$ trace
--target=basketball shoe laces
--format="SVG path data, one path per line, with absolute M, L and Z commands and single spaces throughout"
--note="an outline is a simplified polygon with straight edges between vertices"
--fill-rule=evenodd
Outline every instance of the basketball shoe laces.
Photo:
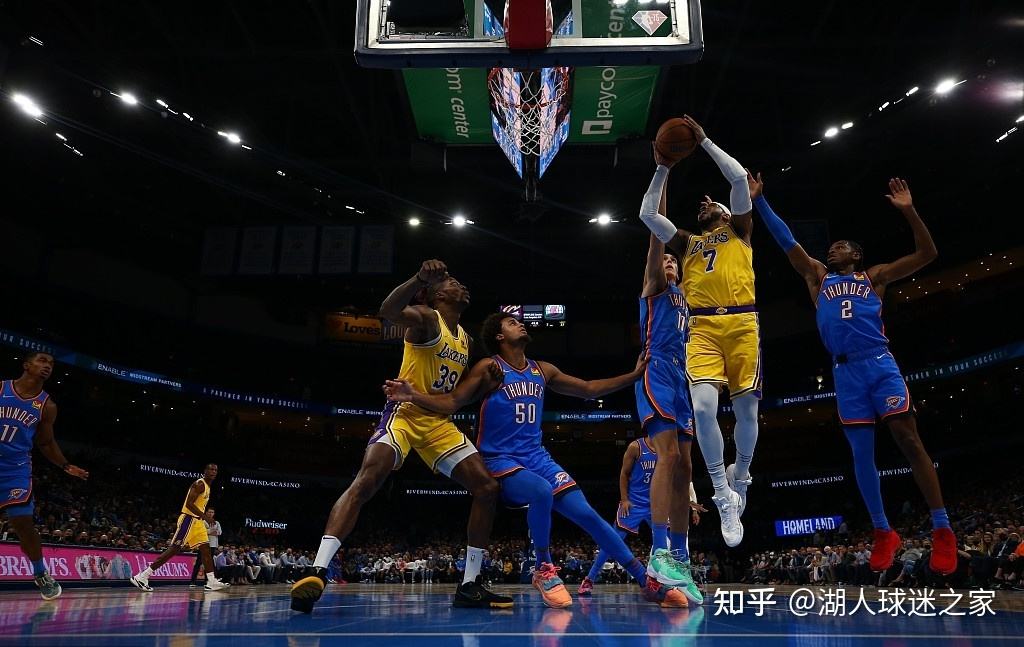
M 537 576 L 542 580 L 542 584 L 546 590 L 563 583 L 557 574 L 561 569 L 549 563 L 546 564 L 547 568 L 538 569 L 536 572 Z M 551 580 L 558 580 L 554 582 Z

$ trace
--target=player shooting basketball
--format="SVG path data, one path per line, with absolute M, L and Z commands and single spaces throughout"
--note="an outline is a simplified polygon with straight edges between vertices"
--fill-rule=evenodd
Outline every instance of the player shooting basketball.
M 749 470 L 758 434 L 757 413 L 761 390 L 760 338 L 755 302 L 751 244 L 752 206 L 744 167 L 707 138 L 703 128 L 688 116 L 683 116 L 699 146 L 709 154 L 731 185 L 729 208 L 705 195 L 697 215 L 699 235 L 678 228 L 658 210 L 670 168 L 683 157 L 668 157 L 655 146 L 656 171 L 642 204 L 640 218 L 657 238 L 680 256 L 682 263 L 682 289 L 689 311 L 685 369 L 688 378 L 698 440 L 716 493 L 712 498 L 720 513 L 723 538 L 730 548 L 742 542 L 743 528 L 740 518 L 746 504 L 746 491 L 751 481 Z M 719 394 L 723 386 L 729 389 L 735 415 L 736 462 L 726 469 L 724 461 L 724 440 L 717 419 Z M 652 486 L 652 508 L 656 495 Z

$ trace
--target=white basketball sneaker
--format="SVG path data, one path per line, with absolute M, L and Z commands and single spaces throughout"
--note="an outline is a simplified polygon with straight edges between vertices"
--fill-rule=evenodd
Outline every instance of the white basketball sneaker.
M 740 496 L 741 502 L 738 509 L 739 516 L 743 516 L 747 501 L 747 490 L 752 482 L 752 475 L 748 473 L 747 478 L 743 480 L 739 480 L 735 478 L 736 467 L 735 464 L 730 464 L 726 470 L 726 475 L 728 486 Z
M 728 547 L 734 547 L 740 544 L 743 538 L 744 530 L 739 517 L 739 507 L 741 503 L 741 496 L 730 488 L 723 497 L 713 496 L 712 500 L 718 508 L 720 514 L 723 539 Z

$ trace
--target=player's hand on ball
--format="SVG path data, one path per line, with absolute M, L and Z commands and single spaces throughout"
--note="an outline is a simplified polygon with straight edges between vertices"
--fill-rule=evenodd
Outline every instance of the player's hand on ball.
M 762 195 L 763 191 L 763 182 L 760 171 L 757 175 L 756 178 L 752 175 L 749 169 L 747 169 L 747 180 L 751 201 Z
M 386 395 L 389 400 L 397 402 L 408 402 L 412 400 L 413 390 L 410 384 L 404 380 L 387 380 L 383 388 Z
M 444 262 L 436 259 L 431 259 L 423 262 L 420 269 L 417 274 L 417 278 L 422 282 L 427 283 L 434 283 L 442 280 L 447 277 L 447 268 Z
M 652 142 L 652 149 L 654 158 L 657 165 L 664 166 L 668 168 L 672 168 L 680 160 L 673 160 L 664 156 L 660 154 L 654 142 Z
M 688 115 L 684 115 L 683 119 L 693 131 L 697 141 L 698 145 L 705 140 L 707 136 L 704 130 L 693 118 Z
M 72 476 L 83 480 L 87 480 L 89 476 L 89 472 L 77 466 L 69 464 L 64 469 L 65 472 Z
M 890 194 L 885 195 L 892 205 L 899 209 L 906 209 L 913 206 L 912 197 L 908 184 L 903 180 L 899 178 L 892 178 L 889 183 Z
M 625 518 L 629 516 L 632 506 L 630 501 L 626 500 L 620 502 L 619 506 L 618 515 L 621 518 Z

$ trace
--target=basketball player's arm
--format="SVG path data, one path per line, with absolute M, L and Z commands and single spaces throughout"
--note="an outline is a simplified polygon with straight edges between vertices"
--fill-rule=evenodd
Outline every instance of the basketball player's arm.
M 593 399 L 622 389 L 632 384 L 642 377 L 649 358 L 642 358 L 632 372 L 615 377 L 595 380 L 584 380 L 564 373 L 552 364 L 542 361 L 537 363 L 544 374 L 547 387 L 560 394 L 587 399 Z
M 707 137 L 702 127 L 690 116 L 684 115 L 683 119 L 693 131 L 700 147 L 706 151 L 719 168 L 731 186 L 730 195 L 730 203 L 729 207 L 732 213 L 732 225 L 739 235 L 749 244 L 751 239 L 753 209 L 747 181 L 747 171 L 737 160 L 726 153 Z
M 397 287 L 386 297 L 379 310 L 379 316 L 408 327 L 407 335 L 411 343 L 421 343 L 434 339 L 440 331 L 433 309 L 425 305 L 409 305 L 419 292 L 427 289 L 447 276 L 446 265 L 441 261 L 432 259 L 424 261 L 416 275 Z
M 441 414 L 450 415 L 467 405 L 483 397 L 501 383 L 501 369 L 492 358 L 485 358 L 476 363 L 471 370 L 460 379 L 455 389 L 451 393 L 428 394 L 418 391 L 405 380 L 388 380 L 383 388 L 388 399 L 397 402 L 410 402 L 418 406 Z
M 825 265 L 819 261 L 810 257 L 803 248 L 796 240 L 788 226 L 771 208 L 763 194 L 763 181 L 759 172 L 755 177 L 747 170 L 747 182 L 753 203 L 765 224 L 766 228 L 789 259 L 792 266 L 804 279 L 810 293 L 812 301 L 816 299 L 821 280 L 827 272 Z
M 619 476 L 619 489 L 620 493 L 619 506 L 619 516 L 624 517 L 629 515 L 631 505 L 629 497 L 629 485 L 631 473 L 634 465 L 639 456 L 639 449 L 636 442 L 631 442 L 624 453 Z
M 649 247 L 646 262 L 643 287 L 641 296 L 646 297 L 658 294 L 664 291 L 667 285 L 664 269 L 664 262 L 665 245 L 653 233 L 650 237 Z
M 938 254 L 936 246 L 928 229 L 913 206 L 912 197 L 907 183 L 899 178 L 894 178 L 889 181 L 890 194 L 886 195 L 891 204 L 901 211 L 912 230 L 915 242 L 915 252 L 890 263 L 873 266 L 868 271 L 868 275 L 880 295 L 888 283 L 908 276 L 921 269 L 934 260 Z
M 85 470 L 69 463 L 65 457 L 55 438 L 53 426 L 57 415 L 57 405 L 48 398 L 44 405 L 42 414 L 35 435 L 34 444 L 44 457 L 70 475 L 85 480 L 90 474 Z
M 189 511 L 189 514 L 198 519 L 202 519 L 204 512 L 198 508 L 195 503 L 202 491 L 198 481 L 197 481 L 192 484 L 189 490 L 184 507 Z
M 681 254 L 685 251 L 691 233 L 685 230 L 677 228 L 662 212 L 667 209 L 665 202 L 665 188 L 671 164 L 658 153 L 656 148 L 654 154 L 658 165 L 648 189 L 643 198 L 640 213 L 640 219 L 659 241 L 668 245 Z

